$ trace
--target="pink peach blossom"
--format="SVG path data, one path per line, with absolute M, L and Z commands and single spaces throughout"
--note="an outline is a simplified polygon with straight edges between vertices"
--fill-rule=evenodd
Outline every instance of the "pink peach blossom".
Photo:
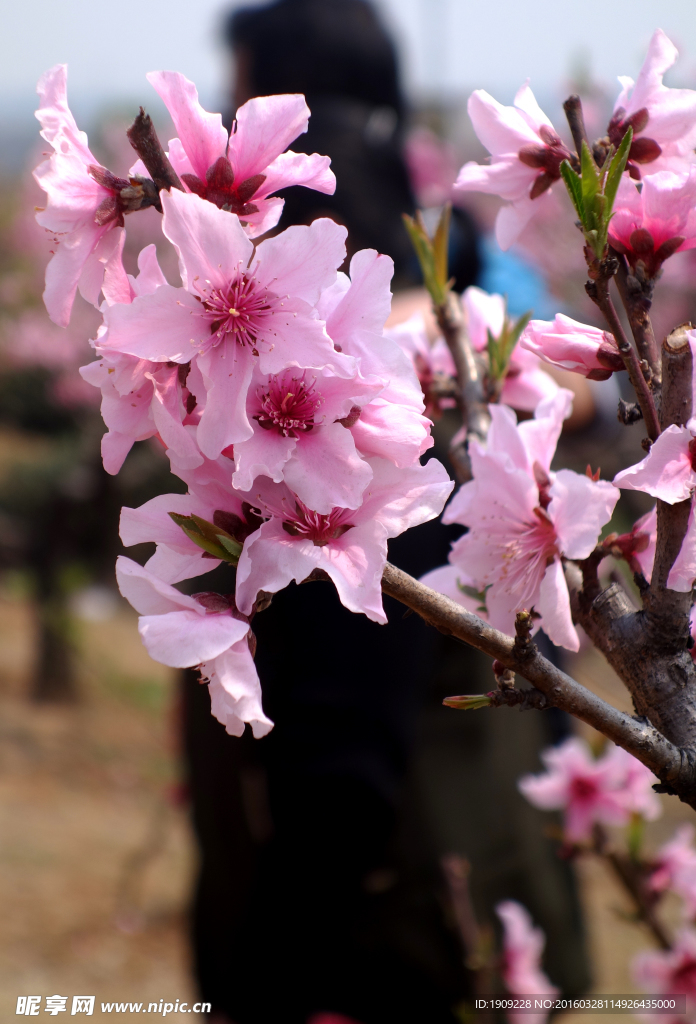
M 253 238 L 265 233 L 278 223 L 285 201 L 279 198 L 268 198 L 272 193 L 289 185 L 302 185 L 332 195 L 337 184 L 328 157 L 284 151 L 292 141 L 307 130 L 310 112 L 302 94 L 255 97 L 238 109 L 232 133 L 228 135 L 222 124 L 221 115 L 208 113 L 200 105 L 195 85 L 179 73 L 167 71 L 149 73 L 147 77 L 168 108 L 179 137 L 169 142 L 169 158 L 187 189 L 219 207 L 238 215 L 246 233 Z
M 202 676 L 209 681 L 213 714 L 223 723 L 230 734 L 241 736 L 248 721 L 256 738 L 266 735 L 274 725 L 262 711 L 260 684 L 249 645 L 250 632 L 248 619 L 238 613 L 231 598 L 217 593 L 202 593 L 189 598 L 128 558 L 120 556 L 117 562 L 117 580 L 122 594 L 140 614 L 138 629 L 144 644 L 153 659 L 171 667 L 200 667 Z
M 633 572 L 640 572 L 650 582 L 654 562 L 656 542 L 657 522 L 656 505 L 652 510 L 637 520 L 630 532 L 622 535 L 608 537 L 605 542 L 611 553 L 618 557 L 624 558 Z
M 119 198 L 121 189 L 129 186 L 129 180 L 117 178 L 100 166 L 88 147 L 86 134 L 80 131 L 68 106 L 66 89 L 67 65 L 57 65 L 40 77 L 37 89 L 41 103 L 36 115 L 42 126 L 41 135 L 54 150 L 34 172 L 35 180 L 47 195 L 47 207 L 37 213 L 37 222 L 54 235 L 56 248 L 46 271 L 45 305 L 52 320 L 61 326 L 67 326 L 78 287 L 84 299 L 96 306 L 103 285 L 121 287 L 126 277 L 121 260 L 123 241 L 123 212 Z
M 460 171 L 454 187 L 455 192 L 478 191 L 498 195 L 509 202 L 498 211 L 496 223 L 496 238 L 501 248 L 508 249 L 516 240 L 539 206 L 547 201 L 549 188 L 560 179 L 560 164 L 571 155 L 538 105 L 529 85 L 525 83 L 518 91 L 512 107 L 503 106 L 483 90 L 476 90 L 469 99 L 468 112 L 478 137 L 491 154 L 491 165 L 481 165 L 469 161 Z
M 694 827 L 688 823 L 679 827 L 671 840 L 659 849 L 653 863 L 653 871 L 649 879 L 649 885 L 652 890 L 659 892 L 669 889 L 684 899 L 684 915 L 692 920 L 696 914 L 696 848 L 694 848 Z
M 616 102 L 608 130 L 609 141 L 618 147 L 629 126 L 633 128 L 633 140 L 629 155 L 628 170 L 633 177 L 640 178 L 643 166 L 652 173 L 663 170 L 680 172 L 687 171 L 694 160 L 694 149 L 696 145 L 696 92 L 690 89 L 673 89 L 663 85 L 663 76 L 678 58 L 678 51 L 662 30 L 657 28 L 651 39 L 645 60 L 636 81 L 628 77 L 619 76 L 622 89 Z
M 597 760 L 592 758 L 588 745 L 580 739 L 571 738 L 559 746 L 547 749 L 540 755 L 547 769 L 546 774 L 523 776 L 518 782 L 518 788 L 531 804 L 545 810 L 564 810 L 564 838 L 572 844 L 589 841 L 594 823 L 619 826 L 627 824 L 633 812 L 651 820 L 660 815 L 661 806 L 651 787 L 655 777 L 643 765 L 620 748 L 611 745 L 605 754 Z
M 402 323 L 385 329 L 385 336 L 396 342 L 411 361 L 420 384 L 425 405 L 424 414 L 431 419 L 438 419 L 444 409 L 456 407 L 456 400 L 452 397 L 443 397 L 438 390 L 438 384 L 456 376 L 456 369 L 450 352 L 443 338 L 437 338 L 431 346 L 422 314 L 417 313 Z
M 683 1013 L 675 1012 L 653 1013 L 642 1015 L 644 1020 L 654 1021 L 658 1024 L 677 1024 L 686 1020 L 693 1021 L 696 1010 L 696 931 L 692 928 L 684 928 L 678 934 L 671 950 L 652 950 L 639 953 L 632 962 L 631 971 L 635 983 L 644 991 L 656 996 L 686 995 L 686 1018 Z
M 231 482 L 232 464 L 224 455 L 215 461 L 204 459 L 201 464 L 193 467 L 181 463 L 173 451 L 170 457 L 173 472 L 186 483 L 189 489 L 187 494 L 165 494 L 157 496 L 138 508 L 122 508 L 120 525 L 120 536 L 125 546 L 146 543 L 156 543 L 156 550 L 145 567 L 165 583 L 172 584 L 206 573 L 221 563 L 207 555 L 171 520 L 170 513 L 188 516 L 195 515 L 222 528 L 241 544 L 262 524 L 250 504 L 251 496 L 233 488 Z
M 544 361 L 559 368 L 572 371 L 594 380 L 604 380 L 609 378 L 613 372 L 625 368 L 612 336 L 597 328 L 580 323 L 563 314 L 557 314 L 554 321 L 531 320 L 522 334 L 519 344 L 523 349 L 533 353 Z
M 684 428 L 673 424 L 667 427 L 653 443 L 647 456 L 641 462 L 618 473 L 614 479 L 615 485 L 623 489 L 640 490 L 670 504 L 690 499 L 696 486 L 696 420 L 692 417 Z M 689 592 L 696 578 L 696 524 L 692 505 L 689 517 L 686 536 L 668 577 L 667 586 L 679 592 Z M 687 336 L 693 357 L 696 352 L 696 332 L 688 331 Z
M 319 316 L 325 319 L 327 332 L 339 351 L 358 360 L 362 376 L 380 378 L 385 385 L 380 394 L 364 407 L 351 429 L 358 450 L 365 455 L 388 459 L 400 467 L 411 466 L 434 443 L 430 433 L 431 424 L 424 414 L 423 394 L 411 360 L 394 340 L 384 333 L 384 325 L 391 308 L 390 282 L 393 275 L 393 260 L 372 250 L 361 250 L 352 257 L 349 276 L 339 273 L 335 284 L 324 290 L 317 307 Z
M 177 365 L 150 361 L 112 350 L 100 343 L 105 337 L 103 331 L 94 344 L 98 359 L 79 369 L 83 379 L 102 390 L 102 416 L 109 429 L 102 439 L 102 456 L 106 471 L 113 475 L 119 471 L 134 442 L 158 435 L 168 450 L 176 450 L 181 460 L 193 466 L 204 460 L 197 448 L 193 434 L 186 427 L 188 391 L 182 371 L 187 368 Z M 167 282 L 158 265 L 155 246 L 151 245 L 141 251 L 138 260 L 140 273 L 136 278 L 128 277 L 120 300 L 128 303 L 137 296 L 152 295 Z
M 252 436 L 253 430 L 246 414 L 247 393 L 256 364 L 264 374 L 276 374 L 289 367 L 325 368 L 346 377 L 355 375 L 355 361 L 335 350 L 314 307 L 322 290 L 332 284 L 345 253 L 345 229 L 326 219 L 318 219 L 310 226 L 294 226 L 254 248 L 240 226 L 239 219 L 194 195 L 177 191 L 162 195 L 164 232 L 178 250 L 183 288 L 162 285 L 149 295 L 136 296 L 131 304 L 119 303 L 105 309 L 106 333 L 102 345 L 148 361 L 183 364 L 194 362 L 196 370 L 188 385 L 202 411 L 196 431 L 196 441 L 204 456 L 215 459 L 225 448 Z
M 258 475 L 263 475 L 277 482 L 284 480 L 302 502 L 320 514 L 329 514 L 335 506 L 357 508 L 372 474 L 369 465 L 358 452 L 350 427 L 361 413 L 361 409 L 383 390 L 383 383 L 377 378 L 344 379 L 325 372 L 293 369 L 274 375 L 264 375 L 255 370 L 247 398 L 247 416 L 254 426 L 253 437 L 234 445 L 234 487 L 249 491 Z
M 649 276 L 656 276 L 665 260 L 674 253 L 694 248 L 696 243 L 696 166 L 692 166 L 689 170 L 679 174 L 664 170 L 643 177 L 640 192 L 632 180 L 624 175 L 620 184 L 614 206 L 614 214 L 609 225 L 610 243 L 625 255 L 633 268 L 641 260 Z
M 516 612 L 534 607 L 540 617 L 539 623 L 554 643 L 578 651 L 579 639 L 572 622 L 569 598 L 561 558 L 583 559 L 595 548 L 600 529 L 611 517 L 620 492 L 607 481 L 595 481 L 566 469 L 551 474 L 550 465 L 563 420 L 568 413 L 570 392 L 559 390 L 557 397 L 540 403 L 534 419 L 518 426 L 513 411 L 504 406 L 490 406 L 492 421 L 486 450 L 473 439 L 469 447 L 474 479 L 460 488 L 443 515 L 443 523 L 457 522 L 469 527 L 469 532 L 453 545 L 449 560 L 475 580 L 478 590 L 486 590 L 486 605 L 491 624 L 508 633 L 513 631 Z
M 518 410 L 533 412 L 542 400 L 551 398 L 557 394 L 559 386 L 541 367 L 541 362 L 537 355 L 523 349 L 518 341 L 511 353 L 500 396 L 500 402 Z M 462 296 L 462 305 L 467 328 L 472 345 L 477 352 L 486 352 L 489 342 L 489 333 L 497 341 L 508 321 L 505 298 L 501 295 L 486 292 L 474 285 L 465 290 Z
M 518 997 L 530 995 L 557 996 L 560 990 L 553 985 L 543 970 L 541 963 L 545 940 L 544 932 L 533 925 L 532 918 L 526 909 L 516 901 L 509 900 L 498 904 L 495 909 L 503 925 L 503 951 L 501 971 L 505 988 L 510 995 Z M 527 1013 L 521 1014 L 512 1011 L 507 1014 L 509 1020 L 527 1020 L 532 1024 L 542 1024 L 548 1017 L 548 1012 Z
M 239 609 L 249 614 L 259 590 L 275 593 L 293 581 L 302 582 L 314 569 L 322 569 L 330 576 L 345 607 L 354 612 L 362 612 L 374 621 L 383 623 L 387 620 L 382 606 L 381 579 L 387 553 L 387 540 L 439 514 L 453 486 L 441 464 L 432 458 L 424 467 L 418 464 L 401 470 L 386 460 L 373 458 L 368 460 L 374 476 L 364 493 L 362 505 L 355 510 L 337 507 L 328 514 L 321 515 L 306 507 L 287 487 L 258 479 L 254 491 L 254 505 L 267 520 L 245 543 L 237 571 L 237 601 Z

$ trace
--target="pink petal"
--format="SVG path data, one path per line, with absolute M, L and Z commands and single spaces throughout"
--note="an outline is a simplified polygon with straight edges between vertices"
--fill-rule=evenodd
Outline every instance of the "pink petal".
M 479 607 L 480 603 L 477 599 L 468 595 L 462 588 L 475 586 L 474 581 L 463 571 L 454 565 L 445 565 L 429 572 L 420 578 L 421 583 L 459 603 L 467 610 L 479 616 L 483 614 Z
M 174 123 L 179 138 L 191 162 L 195 174 L 204 181 L 208 169 L 220 156 L 224 155 L 229 137 L 222 124 L 221 115 L 208 113 L 200 105 L 195 85 L 178 72 L 162 71 L 148 73 L 146 77 L 165 103 Z
M 186 411 L 182 407 L 180 388 L 178 381 L 178 366 L 151 376 L 155 385 L 152 406 L 152 411 L 155 425 L 160 436 L 167 448 L 176 452 L 180 464 L 192 467 L 199 465 L 204 461 L 192 435 L 182 423 Z
M 329 423 L 301 436 L 284 469 L 284 478 L 288 485 L 308 507 L 322 514 L 329 514 L 333 507 L 356 508 L 361 504 L 363 493 L 373 476 L 371 466 L 358 454 L 351 431 L 339 423 Z
M 155 660 L 175 668 L 191 667 L 219 656 L 232 645 L 245 637 L 249 629 L 248 623 L 234 618 L 229 614 L 200 614 L 191 610 L 180 610 L 167 613 L 141 616 L 138 627 L 140 635 L 149 654 Z
M 549 472 L 563 424 L 570 414 L 573 401 L 573 394 L 569 389 L 559 388 L 553 395 L 541 402 L 535 411 L 534 419 L 521 422 L 518 427 L 528 453 L 530 466 L 537 462 L 547 472 Z
M 308 226 L 298 225 L 289 227 L 279 235 L 261 242 L 257 248 L 253 264 L 253 273 L 259 283 L 280 296 L 287 294 L 302 299 L 311 305 L 315 305 L 322 291 L 335 281 L 337 269 L 345 261 L 347 229 L 327 218 L 319 218 Z
M 601 529 L 611 518 L 615 506 L 620 496 L 619 490 L 607 481 L 593 481 L 585 475 L 568 470 L 560 470 L 555 475 L 550 489 L 551 501 L 547 511 L 554 524 L 562 553 L 570 559 L 583 559 L 589 556 L 597 543 Z
M 668 576 L 667 587 L 678 592 L 687 593 L 691 590 L 696 576 L 696 522 L 693 503 L 689 515 L 687 531 L 680 550 Z
M 116 563 L 116 572 L 119 590 L 138 612 L 145 615 L 159 615 L 183 609 L 193 611 L 200 615 L 204 614 L 202 607 L 192 598 L 181 593 L 171 586 L 164 583 L 147 570 L 125 556 L 119 556 Z
M 484 90 L 475 90 L 470 97 L 467 107 L 475 132 L 482 144 L 493 154 L 517 153 L 521 147 L 529 144 L 540 145 L 539 135 L 529 124 L 521 111 L 511 106 L 503 106 Z
M 245 215 L 245 220 L 242 226 L 249 238 L 257 238 L 276 227 L 280 219 L 286 200 L 276 197 L 263 199 L 255 199 L 254 204 L 258 207 L 257 212 Z
M 301 185 L 330 195 L 334 194 L 336 187 L 335 175 L 330 169 L 330 157 L 314 154 L 296 153 L 289 151 L 278 155 L 265 170 L 266 179 L 260 189 L 261 196 L 269 195 L 276 190 L 292 185 Z M 257 202 L 256 195 L 253 201 Z
M 139 275 L 131 280 L 131 284 L 136 295 L 152 294 L 159 286 L 166 285 L 167 281 L 158 263 L 156 245 L 150 244 L 141 250 L 138 256 L 138 263 Z
M 195 346 L 210 339 L 210 325 L 200 315 L 200 302 L 183 289 L 164 284 L 153 293 L 135 297 L 131 304 L 117 304 L 106 309 L 104 316 L 108 332 L 105 340 L 109 348 L 159 363 L 170 361 L 186 363 L 196 354 Z
M 236 181 L 240 183 L 257 174 L 264 173 L 273 160 L 286 149 L 295 138 L 307 131 L 310 112 L 303 95 L 287 94 L 253 98 L 238 109 L 236 116 L 236 130 L 230 138 L 229 158 L 234 170 Z
M 247 393 L 251 379 L 255 358 L 248 347 L 228 341 L 200 356 L 198 361 L 207 389 L 206 405 L 197 429 L 197 443 L 201 451 L 207 458 L 214 459 L 228 446 L 247 439 L 253 432 L 245 411 Z
M 482 351 L 486 349 L 488 344 L 488 330 L 492 333 L 494 337 L 498 337 L 503 330 L 505 318 L 505 301 L 502 295 L 490 294 L 475 286 L 471 286 L 462 293 L 462 304 L 464 309 L 470 339 L 476 351 Z
M 119 533 L 123 544 L 127 547 L 137 544 L 154 542 L 173 546 L 192 553 L 200 550 L 186 536 L 170 517 L 169 511 L 188 516 L 194 513 L 204 518 L 210 518 L 210 512 L 197 497 L 191 494 L 173 494 L 160 494 L 137 508 L 124 507 L 121 512 Z
M 234 486 L 241 490 L 250 490 L 256 477 L 260 475 L 268 477 L 276 482 L 282 481 L 284 467 L 291 456 L 297 444 L 296 438 L 285 437 L 275 430 L 266 430 L 257 426 L 250 438 L 234 445 L 235 472 L 232 479 Z
M 80 279 L 86 263 L 106 229 L 95 224 L 90 224 L 61 239 L 57 249 L 46 269 L 46 285 L 43 297 L 48 314 L 53 322 L 64 327 L 68 325 L 72 308 Z M 101 272 L 103 278 L 103 266 Z
M 281 521 L 274 518 L 263 524 L 245 543 L 239 562 L 237 572 L 236 598 L 237 606 L 244 614 L 249 614 L 260 589 L 274 594 L 287 586 L 293 579 L 297 582 L 303 581 L 320 562 L 322 550 L 310 541 L 292 537 L 283 530 Z
M 362 409 L 360 417 L 351 430 L 356 445 L 361 453 L 389 460 L 399 467 L 403 468 L 413 465 L 424 452 L 433 446 L 434 441 L 430 433 L 432 424 L 424 415 L 395 402 L 390 402 L 378 397 Z
M 618 473 L 614 479 L 615 485 L 623 489 L 641 490 L 670 504 L 689 498 L 696 481 L 691 465 L 688 447 L 692 439 L 690 431 L 683 427 L 669 425 L 652 445 L 648 454 L 641 462 Z
M 225 727 L 229 735 L 242 736 L 246 722 L 251 724 L 254 737 L 258 739 L 267 734 L 273 727 L 273 723 L 263 712 L 261 701 L 261 690 L 259 680 L 247 640 L 243 639 L 211 662 L 201 666 L 202 675 L 210 680 L 211 712 Z
M 569 593 L 560 559 L 556 559 L 548 566 L 540 585 L 537 609 L 542 616 L 542 627 L 553 643 L 575 652 L 579 651 L 579 639 L 572 622 Z
M 375 250 L 361 250 L 353 256 L 350 266 L 351 285 L 327 318 L 327 331 L 334 341 L 342 344 L 355 331 L 371 331 L 380 335 L 391 310 L 391 295 L 390 284 L 393 273 L 393 262 L 390 257 L 378 254 Z
M 134 441 L 133 437 L 113 431 L 110 431 L 103 435 L 101 443 L 101 454 L 105 471 L 111 475 L 117 475 L 133 445 Z
M 164 582 L 172 585 L 208 573 L 221 564 L 221 560 L 204 557 L 204 552 L 200 549 L 183 553 L 159 542 L 156 551 L 146 563 L 145 568 Z
M 336 541 L 319 550 L 322 554 L 318 565 L 327 572 L 333 581 L 342 604 L 352 612 L 363 613 L 371 620 L 383 624 L 387 622 L 382 602 L 381 579 L 387 557 L 387 540 L 385 530 L 377 521 L 364 523 L 346 532 Z
M 162 230 L 178 252 L 183 286 L 193 293 L 205 294 L 210 287 L 225 290 L 238 273 L 246 269 L 253 253 L 253 247 L 240 224 L 237 216 L 221 209 L 194 194 L 186 194 L 176 189 L 161 196 L 164 214 Z

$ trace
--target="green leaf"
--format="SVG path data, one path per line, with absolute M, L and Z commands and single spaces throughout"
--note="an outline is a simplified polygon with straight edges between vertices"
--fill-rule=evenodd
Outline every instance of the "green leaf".
M 200 548 L 215 558 L 236 565 L 238 561 L 242 548 L 236 540 L 224 531 L 197 515 L 186 516 L 176 513 L 170 512 L 169 516 L 182 530 L 189 539 Z
M 506 308 L 504 319 L 504 326 L 500 335 L 496 339 L 488 329 L 489 377 L 496 382 L 503 380 L 507 372 L 510 358 L 513 350 L 522 332 L 531 318 L 531 311 L 522 315 L 519 319 L 513 321 L 508 317 Z
M 591 208 L 595 197 L 601 188 L 601 176 L 592 154 L 587 143 L 583 140 L 581 152 L 581 179 L 583 202 L 584 208 L 587 212 Z
M 443 700 L 443 705 L 454 708 L 464 710 L 473 710 L 485 707 L 490 706 L 492 702 L 490 696 L 483 694 L 478 695 L 467 695 L 448 697 Z
M 613 206 L 621 179 L 626 166 L 633 137 L 633 128 L 629 127 L 621 143 L 613 157 L 607 171 L 604 193 L 607 203 L 606 212 L 609 218 L 612 214 Z
M 238 559 L 242 552 L 242 545 L 228 535 L 220 533 L 216 535 L 219 542 L 225 549 L 228 553 L 238 560 Z
M 560 166 L 560 171 L 569 194 L 578 215 L 580 222 L 584 225 L 585 217 L 582 193 L 582 182 L 580 176 L 573 170 L 568 161 L 563 161 Z
M 438 281 L 446 288 L 446 283 L 448 279 L 448 247 L 452 204 L 448 202 L 443 207 L 433 239 L 435 269 Z
M 447 204 L 443 209 L 434 235 L 431 240 L 423 221 L 422 214 L 418 211 L 415 219 L 405 214 L 403 220 L 419 261 L 425 285 L 435 306 L 445 305 L 450 288 L 450 283 L 447 277 L 448 261 L 448 242 L 451 205 Z

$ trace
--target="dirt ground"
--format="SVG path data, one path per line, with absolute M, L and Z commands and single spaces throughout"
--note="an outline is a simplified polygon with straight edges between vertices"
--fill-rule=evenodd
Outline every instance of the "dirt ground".
M 31 705 L 25 697 L 32 654 L 32 620 L 27 600 L 0 591 L 0 957 L 0 1021 L 14 1019 L 18 995 L 55 994 L 96 996 L 95 1020 L 115 1018 L 100 1011 L 100 1002 L 194 1001 L 186 938 L 186 910 L 194 860 L 186 809 L 179 798 L 173 673 L 149 659 L 137 638 L 135 615 L 122 605 L 105 621 L 79 621 L 76 639 L 80 654 L 80 703 L 65 707 Z M 602 864 L 590 861 L 579 864 L 598 994 L 634 992 L 627 965 L 632 955 L 650 944 L 649 936 L 630 922 L 630 906 Z M 622 688 L 596 653 L 589 652 L 577 658 L 570 669 L 582 682 L 629 710 Z M 650 847 L 658 846 L 690 812 L 673 798 L 664 798 L 665 815 L 648 830 Z M 195 1021 L 199 1016 L 188 1014 L 168 1018 Z M 134 1014 L 120 1014 L 118 1020 L 140 1019 Z M 676 906 L 667 912 L 677 922 Z
M 95 1020 L 115 1018 L 100 1011 L 100 1001 L 193 1001 L 195 997 L 189 976 L 185 929 L 185 913 L 193 866 L 193 852 L 185 808 L 177 800 L 177 762 L 173 742 L 173 673 L 151 661 L 138 641 L 135 617 L 124 608 L 108 621 L 78 623 L 81 703 L 67 707 L 31 705 L 24 696 L 31 657 L 32 620 L 26 602 L 0 598 L 0 906 L 0 1021 L 14 1019 L 18 995 L 68 995 L 68 1018 L 74 995 L 96 995 Z M 201 1020 L 196 1013 L 168 1019 Z M 133 1014 L 119 1014 L 117 1020 L 139 1019 Z

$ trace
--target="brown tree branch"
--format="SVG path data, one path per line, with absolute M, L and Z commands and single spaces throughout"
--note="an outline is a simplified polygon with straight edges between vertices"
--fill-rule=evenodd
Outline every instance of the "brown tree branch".
M 626 336 L 610 296 L 608 286 L 615 266 L 609 266 L 614 261 L 605 261 L 598 268 L 594 277 L 587 282 L 586 289 L 588 295 L 601 311 L 614 337 L 639 403 L 650 440 L 654 440 L 660 435 L 660 426 L 652 392 L 640 366 L 636 352 Z
M 610 255 L 616 259 L 618 266 L 615 280 L 629 323 L 639 357 L 647 363 L 653 376 L 651 382 L 654 393 L 660 387 L 662 372 L 659 349 L 655 338 L 650 315 L 654 285 L 654 281 L 646 276 L 642 278 L 630 271 L 624 255 L 610 247 Z
M 450 291 L 444 304 L 434 306 L 435 317 L 453 358 L 457 375 L 457 399 L 463 425 L 466 429 L 467 439 L 472 436 L 485 442 L 490 424 L 490 415 L 484 398 L 483 381 L 476 357 L 465 329 L 461 305 L 458 296 Z M 471 473 L 465 444 L 452 446 L 450 452 L 460 482 L 470 479 Z
M 583 140 L 591 149 L 585 126 L 581 100 L 578 95 L 570 95 L 563 104 L 564 109 L 578 157 L 582 155 L 582 146 Z
M 442 632 L 457 637 L 501 662 L 505 667 L 513 670 L 550 698 L 553 704 L 592 726 L 646 765 L 683 800 L 696 808 L 696 753 L 693 748 L 681 749 L 670 741 L 648 721 L 637 719 L 619 711 L 568 676 L 546 659 L 535 649 L 531 656 L 521 658 L 514 656 L 515 639 L 500 632 L 450 599 L 426 586 L 387 562 L 381 579 L 384 592 L 400 601 Z
M 175 188 L 183 191 L 183 185 L 165 153 L 150 118 L 141 106 L 139 113 L 127 133 L 130 143 L 144 164 L 158 189 L 168 190 Z
M 665 950 L 672 949 L 672 943 L 668 934 L 655 912 L 654 901 L 645 886 L 645 871 L 641 869 L 641 865 L 611 848 L 608 835 L 602 825 L 595 825 L 594 836 L 594 852 L 608 863 L 619 881 L 633 902 L 639 919 L 648 927 L 660 947 Z

